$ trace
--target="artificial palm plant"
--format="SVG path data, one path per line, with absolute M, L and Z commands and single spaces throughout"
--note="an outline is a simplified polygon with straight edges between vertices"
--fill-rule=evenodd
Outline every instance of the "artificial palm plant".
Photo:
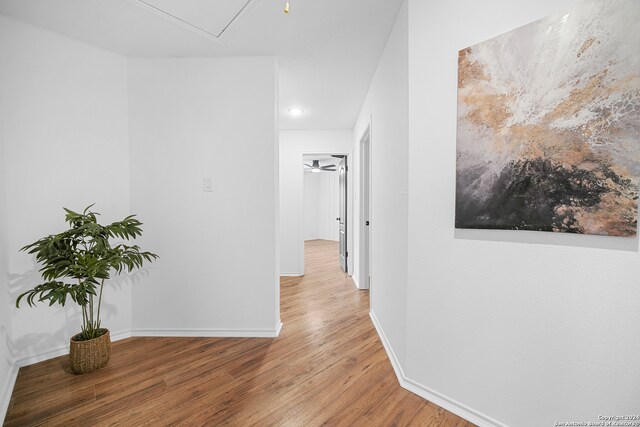
M 130 240 L 142 235 L 141 222 L 132 215 L 109 225 L 102 225 L 97 222 L 98 213 L 90 210 L 93 205 L 89 205 L 81 214 L 64 208 L 69 229 L 61 233 L 44 237 L 20 250 L 36 255 L 36 261 L 42 264 L 40 271 L 44 282 L 22 294 L 17 299 L 16 304 L 17 308 L 24 297 L 31 307 L 38 302 L 48 302 L 50 306 L 57 303 L 64 306 L 69 299 L 81 306 L 82 316 L 81 333 L 73 337 L 71 341 L 84 341 L 91 340 L 105 334 L 107 330 L 101 328 L 100 314 L 105 280 L 110 279 L 112 271 L 118 274 L 125 270 L 131 271 L 142 266 L 145 260 L 150 262 L 159 257 L 155 253 L 141 251 L 137 245 L 128 245 L 121 243 L 112 245 L 111 239 Z

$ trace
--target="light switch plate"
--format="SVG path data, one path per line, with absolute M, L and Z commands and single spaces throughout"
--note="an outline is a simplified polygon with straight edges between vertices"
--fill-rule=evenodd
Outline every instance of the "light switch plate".
M 203 192 L 213 192 L 213 182 L 212 177 L 203 177 Z

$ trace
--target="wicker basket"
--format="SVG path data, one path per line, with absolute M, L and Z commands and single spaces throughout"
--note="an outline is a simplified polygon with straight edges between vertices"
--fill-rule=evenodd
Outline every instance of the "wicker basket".
M 69 357 L 70 367 L 73 373 L 78 374 L 85 374 L 102 368 L 107 365 L 111 354 L 111 347 L 110 334 L 107 329 L 100 329 L 105 332 L 101 336 L 87 341 L 77 341 L 73 340 L 79 335 L 74 336 L 70 340 L 70 352 Z

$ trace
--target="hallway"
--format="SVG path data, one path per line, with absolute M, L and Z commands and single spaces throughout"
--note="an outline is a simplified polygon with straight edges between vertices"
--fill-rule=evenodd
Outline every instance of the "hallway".
M 81 377 L 69 373 L 66 357 L 60 357 L 21 369 L 13 394 L 5 426 L 41 425 L 207 425 L 314 426 L 323 424 L 347 426 L 360 425 L 387 426 L 393 425 L 440 426 L 473 426 L 464 420 L 401 388 L 369 317 L 369 291 L 359 291 L 339 268 L 337 241 L 311 241 L 305 243 L 305 277 L 287 277 L 281 279 L 281 309 L 284 328 L 277 339 L 239 338 L 130 338 L 114 343 L 110 364 L 102 370 Z

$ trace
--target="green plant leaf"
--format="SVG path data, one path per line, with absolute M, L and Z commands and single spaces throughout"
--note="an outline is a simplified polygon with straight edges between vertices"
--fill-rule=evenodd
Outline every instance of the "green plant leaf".
M 50 306 L 56 304 L 64 306 L 69 298 L 75 303 L 93 313 L 96 296 L 102 295 L 101 290 L 105 280 L 110 279 L 112 270 L 118 275 L 126 269 L 130 272 L 137 268 L 141 268 L 144 262 L 152 262 L 158 258 L 156 254 L 149 252 L 142 252 L 139 246 L 119 244 L 113 247 L 111 239 L 131 240 L 142 235 L 141 223 L 134 215 L 130 215 L 121 220 L 105 226 L 98 223 L 97 218 L 100 214 L 90 209 L 95 205 L 91 204 L 80 213 L 63 207 L 69 228 L 61 233 L 49 235 L 23 247 L 19 250 L 34 256 L 41 266 L 39 270 L 44 282 L 19 295 L 16 300 L 16 307 L 20 307 L 20 303 L 26 300 L 29 306 L 34 306 L 39 302 L 47 302 Z M 99 313 L 100 309 L 98 305 L 96 319 L 92 325 L 88 316 L 83 316 L 82 336 L 92 336 L 100 331 Z

